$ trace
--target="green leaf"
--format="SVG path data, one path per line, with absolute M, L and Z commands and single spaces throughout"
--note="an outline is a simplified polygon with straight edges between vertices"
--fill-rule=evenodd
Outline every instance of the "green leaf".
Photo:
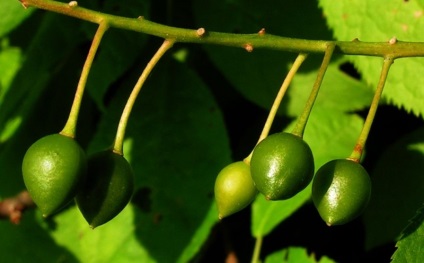
M 305 131 L 304 138 L 311 148 L 314 156 L 315 166 L 315 170 L 328 161 L 341 158 L 347 158 L 352 151 L 362 127 L 363 120 L 355 115 L 349 115 L 335 111 L 335 112 L 322 108 L 315 108 L 312 112 Z M 252 235 L 256 237 L 264 236 L 271 232 L 274 228 L 293 213 L 310 199 L 310 185 L 291 199 L 280 201 L 266 201 L 261 197 L 257 198 L 252 206 Z M 291 131 L 293 124 L 287 128 L 287 131 Z
M 266 257 L 265 263 L 321 263 L 329 263 L 336 262 L 331 259 L 325 256 L 322 256 L 317 262 L 317 260 L 313 254 L 308 254 L 307 250 L 305 248 L 299 247 L 289 247 L 289 248 L 278 251 L 273 253 Z
M 322 11 L 318 9 L 315 3 L 307 0 L 297 1 L 277 1 L 271 4 L 264 4 L 259 1 L 252 1 L 248 3 L 244 1 L 230 1 L 221 0 L 217 1 L 194 1 L 194 12 L 197 24 L 201 25 L 211 31 L 217 31 L 241 33 L 257 33 L 261 28 L 265 28 L 267 33 L 289 37 L 296 37 L 309 39 L 330 38 L 331 36 L 322 17 Z M 204 46 L 210 58 L 222 73 L 235 88 L 249 100 L 265 108 L 269 108 L 272 104 L 290 65 L 294 62 L 296 54 L 271 50 L 254 49 L 253 52 L 247 52 L 243 49 L 208 46 Z M 323 56 L 311 55 L 299 71 L 299 75 L 306 74 L 318 68 Z M 295 96 L 291 96 L 286 100 L 290 103 L 304 103 Z M 299 87 L 299 90 L 309 93 L 313 83 L 308 83 L 307 88 Z M 298 10 L 303 10 L 300 16 Z
M 129 251 L 123 258 L 127 260 L 130 256 L 139 255 L 142 262 L 187 262 L 196 255 L 208 236 L 211 228 L 217 222 L 218 216 L 213 197 L 213 187 L 216 176 L 222 167 L 231 162 L 228 138 L 220 111 L 215 102 L 212 95 L 197 76 L 183 65 L 171 60 L 168 56 L 162 60 L 152 73 L 139 95 L 128 125 L 124 147 L 125 156 L 133 167 L 136 177 L 137 190 L 133 198 L 132 212 L 127 211 L 109 223 L 94 230 L 102 233 L 86 239 L 90 241 L 89 249 L 81 250 L 82 244 L 75 235 L 72 241 L 66 241 L 66 237 L 72 233 L 86 233 L 80 224 L 70 225 L 76 218 L 75 212 L 58 216 L 57 223 L 61 225 L 53 234 L 59 242 L 85 259 L 93 258 L 91 262 L 113 262 Z M 87 150 L 91 153 L 112 145 L 120 115 L 133 84 L 138 76 L 140 70 L 134 70 L 115 95 L 102 118 L 96 134 Z M 108 253 L 103 253 L 106 240 L 115 240 L 107 246 Z M 88 223 L 84 227 L 88 229 Z
M 404 41 L 422 41 L 421 30 L 424 25 L 423 14 L 422 10 L 423 6 L 416 1 L 389 1 L 379 0 L 366 2 L 357 0 L 347 2 L 343 1 L 320 0 L 320 5 L 323 9 L 329 25 L 334 31 L 334 35 L 338 40 L 349 41 L 356 38 L 362 41 L 373 41 L 384 42 L 394 37 Z M 420 85 L 424 80 L 423 72 L 424 70 L 424 58 L 409 58 L 407 59 L 396 60 L 390 71 L 390 72 L 383 95 L 390 103 L 418 115 L 423 115 L 424 111 L 424 91 Z M 349 60 L 352 61 L 361 74 L 364 80 L 374 86 L 377 84 L 382 64 L 382 58 L 374 58 L 359 56 L 349 56 Z
M 24 61 L 20 69 L 16 74 L 7 93 L 3 95 L 3 102 L 0 106 L 0 128 L 5 127 L 9 121 L 18 118 L 25 120 L 31 112 L 32 108 L 46 87 L 49 80 L 53 74 L 52 69 L 58 67 L 59 64 L 67 59 L 69 54 L 68 52 L 74 48 L 82 41 L 81 36 L 75 30 L 63 30 L 63 26 L 71 28 L 78 26 L 77 21 L 69 18 L 47 14 L 42 21 L 37 32 L 35 33 L 28 50 L 23 56 L 31 58 Z M 54 35 L 54 41 L 50 40 Z
M 134 32 L 111 28 L 106 33 L 103 38 L 97 55 L 92 67 L 87 83 L 87 90 L 97 104 L 100 109 L 105 110 L 104 97 L 107 91 L 113 83 L 119 79 L 127 70 L 135 65 L 137 60 L 141 60 L 144 64 L 144 58 L 139 58 L 147 39 L 147 35 Z M 131 2 L 113 1 L 106 1 L 105 6 L 101 8 L 106 12 L 110 12 L 114 14 L 129 17 L 137 17 L 139 16 L 148 17 L 150 5 L 150 1 L 135 1 Z M 84 23 L 84 28 L 87 33 L 88 38 L 94 37 L 93 24 Z
M 104 225 L 93 230 L 89 228 L 87 223 L 75 205 L 55 217 L 53 222 L 47 222 L 44 225 L 45 229 L 50 232 L 55 241 L 59 246 L 67 248 L 71 253 L 77 257 L 79 262 L 118 262 L 130 262 L 134 261 L 147 262 L 156 262 L 150 257 L 148 252 L 139 243 L 134 233 L 135 229 L 133 224 L 134 210 L 132 206 L 128 206 L 116 217 L 111 221 Z M 54 228 L 49 227 L 53 223 Z
M 65 248 L 57 245 L 55 242 L 43 228 L 39 225 L 38 220 L 41 220 L 41 213 L 36 212 L 32 211 L 26 211 L 19 225 L 13 225 L 7 220 L 0 220 L 0 231 L 2 234 L 2 238 L 0 239 L 0 243 L 2 254 L 2 261 L 7 262 L 70 262 L 68 263 L 78 262 L 77 258 L 69 251 Z
M 35 9 L 26 9 L 17 1 L 11 1 L 7 0 L 2 2 L 2 7 L 0 10 L 0 38 L 2 37 L 19 25 L 35 11 Z
M 396 263 L 401 263 L 406 262 L 411 263 L 424 261 L 424 248 L 422 244 L 424 243 L 424 206 L 420 206 L 422 207 L 417 211 L 415 216 L 411 219 L 408 225 L 402 232 L 402 234 L 399 240 L 396 244 L 397 249 L 393 255 L 391 262 Z
M 7 43 L 7 39 L 0 42 L 0 68 L 2 69 L 2 73 L 0 76 L 0 106 L 4 96 L 8 90 L 12 81 L 14 77 L 21 65 L 23 60 L 22 56 L 22 52 L 20 48 L 16 47 L 12 47 Z
M 376 164 L 374 169 L 370 174 L 372 179 L 373 187 L 370 203 L 364 214 L 364 220 L 366 228 L 366 247 L 369 249 L 386 243 L 395 241 L 398 237 L 405 224 L 422 202 L 422 193 L 424 190 L 424 180 L 422 173 L 424 166 L 424 129 L 421 128 L 411 133 L 406 135 L 390 146 L 382 155 Z
M 315 108 L 324 108 L 331 111 L 348 112 L 361 110 L 369 106 L 371 102 L 374 93 L 370 88 L 363 83 L 351 77 L 340 70 L 340 66 L 348 61 L 344 58 L 340 59 L 335 59 L 329 66 L 320 89 L 319 94 L 314 105 Z M 289 100 L 296 97 L 296 101 L 305 102 L 308 98 L 317 74 L 317 70 L 313 70 L 311 71 L 296 75 L 292 83 L 292 87 L 288 89 Z M 304 107 L 304 103 L 293 103 L 289 102 L 287 112 L 292 116 L 296 116 L 300 115 Z

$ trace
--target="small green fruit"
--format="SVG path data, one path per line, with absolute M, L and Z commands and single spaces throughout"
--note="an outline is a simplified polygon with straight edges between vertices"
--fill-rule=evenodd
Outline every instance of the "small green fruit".
M 371 181 L 367 172 L 361 164 L 348 159 L 337 159 L 329 162 L 322 166 L 317 172 L 313 181 L 312 188 L 312 197 L 314 204 L 323 220 L 330 226 L 344 224 L 358 217 L 365 209 L 369 201 L 371 193 Z
M 129 202 L 132 196 L 134 189 L 134 174 L 131 166 L 124 157 L 110 150 L 106 150 L 95 154 L 89 157 L 88 162 L 87 178 L 83 187 L 78 193 L 76 197 L 76 202 L 81 212 L 92 229 L 111 220 L 121 212 Z
M 58 211 L 71 201 L 75 196 L 79 185 L 83 182 L 86 171 L 86 157 L 85 153 L 76 141 L 69 137 L 59 134 L 51 134 L 40 139 L 30 146 L 23 159 L 22 168 L 23 178 L 27 189 L 35 203 L 38 206 L 44 217 L 46 217 Z
M 252 177 L 258 190 L 269 200 L 284 200 L 292 197 L 305 188 L 312 180 L 314 173 L 314 161 L 312 151 L 306 142 L 298 136 L 289 133 L 281 132 L 269 136 L 260 142 L 254 149 L 250 164 Z
M 215 191 L 215 197 L 218 207 L 219 219 L 221 219 L 237 212 L 248 206 L 253 201 L 257 194 L 257 190 L 250 175 L 250 167 L 244 161 L 239 161 L 230 164 L 223 168 L 219 173 L 216 179 L 214 191 Z

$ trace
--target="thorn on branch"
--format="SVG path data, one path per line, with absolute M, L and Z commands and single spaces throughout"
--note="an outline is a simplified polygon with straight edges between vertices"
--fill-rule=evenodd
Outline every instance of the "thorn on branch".
M 78 6 L 78 2 L 76 1 L 70 1 L 68 5 L 70 6 L 68 7 L 74 8 Z
M 264 36 L 266 32 L 265 28 L 263 28 L 258 32 L 259 36 Z
M 396 37 L 392 37 L 389 41 L 389 44 L 392 45 L 396 44 L 397 42 L 397 38 Z
M 244 49 L 248 52 L 252 52 L 253 50 L 254 49 L 252 44 L 248 43 L 244 45 Z
M 7 198 L 1 201 L 0 202 L 0 218 L 7 218 L 14 224 L 19 224 L 22 216 L 23 211 L 27 209 L 28 208 L 35 206 L 35 205 L 32 199 L 27 191 L 23 191 L 17 195 L 13 197 Z
M 19 0 L 19 1 L 25 10 L 26 8 L 27 10 L 28 6 L 27 3 L 23 0 Z
M 206 32 L 205 28 L 200 28 L 196 30 L 196 34 L 198 37 L 202 37 L 205 36 Z

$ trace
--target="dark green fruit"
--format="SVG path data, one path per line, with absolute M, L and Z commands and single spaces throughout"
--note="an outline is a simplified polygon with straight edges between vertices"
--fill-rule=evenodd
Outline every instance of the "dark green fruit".
M 132 196 L 134 188 L 134 174 L 131 166 L 124 157 L 110 150 L 106 150 L 95 154 L 89 157 L 88 161 L 87 178 L 83 187 L 76 196 L 76 200 L 78 207 L 91 228 L 99 226 L 111 220 L 121 212 L 129 202 Z
M 305 141 L 298 136 L 288 133 L 281 132 L 269 136 L 260 142 L 254 149 L 250 164 L 251 168 L 251 174 L 257 188 L 268 200 L 284 200 L 292 197 L 305 188 L 312 180 L 314 173 L 314 161 L 311 149 Z
M 244 161 L 239 161 L 230 164 L 223 168 L 219 173 L 216 179 L 214 191 L 215 191 L 215 198 L 218 207 L 219 219 L 221 219 L 237 212 L 248 206 L 253 201 L 257 194 L 257 190 L 250 175 L 250 167 Z
M 58 211 L 71 201 L 75 196 L 79 185 L 83 182 L 86 171 L 86 157 L 85 153 L 76 141 L 69 137 L 58 134 L 51 134 L 40 139 L 30 146 L 23 159 L 22 170 L 25 185 L 32 198 L 41 211 L 44 217 L 46 217 Z
M 361 164 L 348 159 L 337 159 L 329 162 L 322 166 L 317 172 L 313 181 L 312 188 L 312 197 L 314 204 L 323 220 L 329 225 L 339 225 L 344 224 L 358 217 L 365 209 L 369 201 L 371 193 L 371 182 L 368 174 Z

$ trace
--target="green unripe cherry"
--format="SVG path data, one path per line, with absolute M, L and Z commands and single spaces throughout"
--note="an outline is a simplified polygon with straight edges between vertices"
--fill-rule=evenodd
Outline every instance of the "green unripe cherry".
M 219 219 L 221 219 L 237 212 L 248 206 L 253 201 L 257 194 L 257 190 L 250 175 L 250 167 L 244 161 L 239 161 L 230 164 L 223 168 L 219 173 L 216 179 L 214 191 L 218 209 Z
M 305 188 L 312 180 L 314 173 L 314 161 L 312 151 L 306 142 L 300 137 L 290 133 L 281 132 L 269 136 L 263 140 L 254 148 L 250 164 L 251 168 L 251 174 L 257 188 L 268 200 L 284 200 L 292 197 Z
M 25 185 L 31 197 L 42 213 L 44 218 L 58 211 L 71 201 L 75 196 L 78 188 L 84 179 L 86 171 L 86 157 L 85 153 L 77 142 L 72 138 L 59 134 L 51 134 L 40 139 L 30 146 L 23 159 L 22 168 L 23 177 Z
M 371 181 L 367 172 L 361 164 L 348 159 L 340 159 L 330 161 L 321 167 L 317 172 L 313 181 L 312 188 L 312 197 L 314 204 L 323 220 L 330 226 L 344 224 L 358 217 L 365 209 L 369 201 L 371 193 Z
M 89 157 L 88 161 L 87 176 L 86 182 L 76 196 L 76 200 L 78 207 L 91 228 L 99 226 L 111 220 L 121 212 L 129 202 L 132 196 L 134 189 L 134 174 L 131 166 L 125 158 L 121 155 L 116 153 L 111 150 L 107 150 L 95 154 Z

